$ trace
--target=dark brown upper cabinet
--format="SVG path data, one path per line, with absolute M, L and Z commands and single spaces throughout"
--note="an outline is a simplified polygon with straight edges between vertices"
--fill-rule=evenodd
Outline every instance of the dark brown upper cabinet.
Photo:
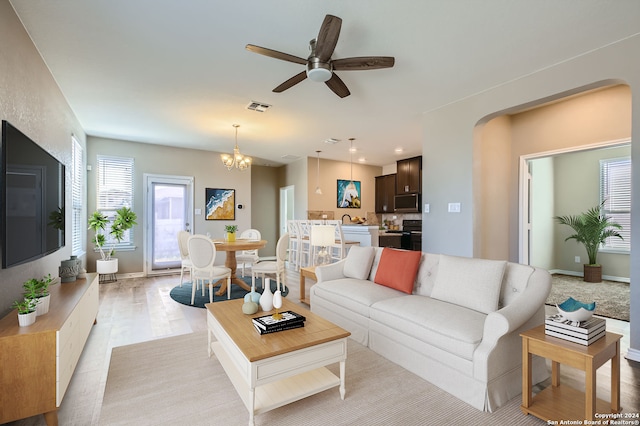
M 415 157 L 397 161 L 396 192 L 396 194 L 421 193 L 421 185 L 422 177 L 421 179 L 422 165 L 422 156 Z
M 394 201 L 396 186 L 396 174 L 392 174 L 388 175 L 378 176 L 375 179 L 375 213 L 393 213 L 395 208 Z

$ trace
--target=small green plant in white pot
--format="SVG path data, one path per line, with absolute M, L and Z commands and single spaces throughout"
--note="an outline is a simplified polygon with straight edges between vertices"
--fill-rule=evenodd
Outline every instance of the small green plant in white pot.
M 226 239 L 229 242 L 235 242 L 236 240 L 236 233 L 238 229 L 238 225 L 225 225 Z
M 25 299 L 29 299 L 35 301 L 36 311 L 36 315 L 39 316 L 48 313 L 49 309 L 50 299 L 49 286 L 53 280 L 50 274 L 49 274 L 41 279 L 30 279 L 24 282 L 23 285 Z
M 20 326 L 28 326 L 33 324 L 36 320 L 36 311 L 35 300 L 25 298 L 14 302 L 12 307 L 18 310 L 18 320 Z
M 111 244 L 111 247 L 107 247 L 107 239 L 106 230 L 109 220 L 107 216 L 98 211 L 94 212 L 88 219 L 89 229 L 94 231 L 95 235 L 92 241 L 96 246 L 100 253 L 101 259 L 97 261 L 97 272 L 100 274 L 112 274 L 116 273 L 118 269 L 117 258 L 112 258 L 115 252 L 115 244 L 121 242 L 124 237 L 124 233 L 135 225 L 137 225 L 137 216 L 132 210 L 127 207 L 122 207 L 116 211 L 115 218 L 111 224 L 111 228 L 109 234 L 115 242 Z

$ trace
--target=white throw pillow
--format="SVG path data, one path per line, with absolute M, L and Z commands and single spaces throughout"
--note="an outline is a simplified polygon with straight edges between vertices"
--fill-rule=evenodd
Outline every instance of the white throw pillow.
M 488 314 L 497 310 L 504 271 L 507 262 L 503 261 L 469 258 L 441 255 L 434 287 L 431 294 L 432 298 L 455 304 Z
M 366 280 L 369 276 L 375 253 L 375 249 L 372 247 L 366 247 L 354 246 L 350 248 L 346 258 L 343 273 L 345 277 Z

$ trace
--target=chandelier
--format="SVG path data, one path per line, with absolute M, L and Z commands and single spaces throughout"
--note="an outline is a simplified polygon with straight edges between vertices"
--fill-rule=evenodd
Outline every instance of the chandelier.
M 242 171 L 248 169 L 251 165 L 251 158 L 247 156 L 242 155 L 240 152 L 237 141 L 238 128 L 241 126 L 237 124 L 232 124 L 235 129 L 235 146 L 232 154 L 221 154 L 221 158 L 222 162 L 227 169 L 231 171 L 234 167 Z

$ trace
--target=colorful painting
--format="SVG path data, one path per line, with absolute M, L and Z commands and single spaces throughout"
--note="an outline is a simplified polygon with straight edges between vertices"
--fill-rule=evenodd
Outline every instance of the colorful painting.
M 205 217 L 206 220 L 235 220 L 235 189 L 220 189 L 206 188 L 206 194 Z
M 361 185 L 360 181 L 339 180 L 337 182 L 337 208 L 361 208 Z

